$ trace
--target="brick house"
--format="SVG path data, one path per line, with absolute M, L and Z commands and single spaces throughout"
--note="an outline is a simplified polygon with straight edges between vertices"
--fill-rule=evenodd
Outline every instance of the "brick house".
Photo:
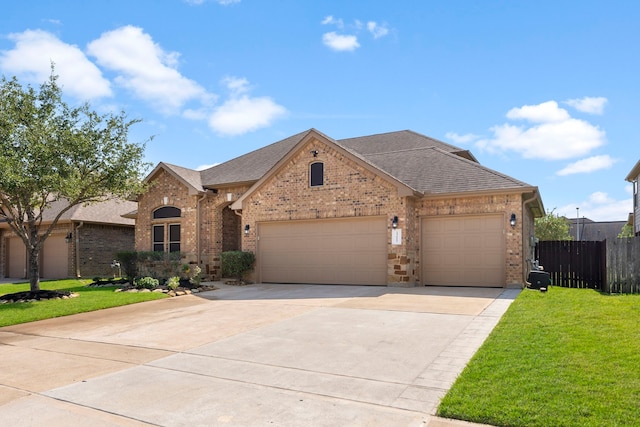
M 161 162 L 147 177 L 151 189 L 139 196 L 136 217 L 136 250 L 183 251 L 187 262 L 200 264 L 206 275 L 220 279 L 220 253 L 229 250 L 254 251 L 257 260 L 252 279 L 258 282 L 379 285 L 394 286 L 454 285 L 506 287 L 522 285 L 531 266 L 534 218 L 545 214 L 537 188 L 480 165 L 471 152 L 411 131 L 404 131 L 340 140 L 335 140 L 312 128 L 204 171 L 196 171 Z
M 136 208 L 136 203 L 130 201 L 111 200 L 86 206 L 80 205 L 75 206 L 63 214 L 52 233 L 45 242 L 41 253 L 40 272 L 42 279 L 54 279 L 72 277 L 108 277 L 114 274 L 111 264 L 117 252 L 135 249 L 134 220 L 122 216 Z M 26 278 L 27 256 L 25 246 L 21 239 L 11 231 L 7 223 L 0 223 L 0 277 L 11 278 Z M 50 223 L 63 206 L 59 203 L 54 203 L 43 215 L 43 225 Z
M 638 183 L 640 179 L 640 159 L 627 176 L 626 181 L 633 183 L 633 211 L 629 217 L 629 222 L 632 224 L 635 236 L 640 236 L 640 221 L 634 219 L 639 218 L 640 212 L 640 194 L 638 188 Z

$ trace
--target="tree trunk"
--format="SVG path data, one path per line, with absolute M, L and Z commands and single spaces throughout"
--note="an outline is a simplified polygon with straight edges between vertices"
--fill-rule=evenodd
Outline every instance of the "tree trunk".
M 29 248 L 28 259 L 28 276 L 30 280 L 30 289 L 32 292 L 36 292 L 40 290 L 40 276 L 39 253 L 39 249 Z

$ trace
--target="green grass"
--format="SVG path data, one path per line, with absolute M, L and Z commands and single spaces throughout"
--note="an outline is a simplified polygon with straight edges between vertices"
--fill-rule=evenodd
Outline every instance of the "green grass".
M 50 300 L 33 302 L 0 304 L 0 327 L 74 314 L 158 299 L 167 297 L 161 293 L 138 293 L 114 292 L 116 287 L 86 287 L 92 280 L 79 280 L 71 279 L 69 280 L 45 281 L 41 282 L 41 289 L 52 290 L 65 290 L 79 294 L 79 297 L 63 300 Z M 28 282 L 18 284 L 0 284 L 0 295 L 30 290 Z
M 586 289 L 571 289 L 552 287 L 548 293 L 524 290 L 511 306 L 498 325 L 444 398 L 438 410 L 440 416 L 500 426 L 599 426 L 623 426 L 640 425 L 640 295 L 624 295 L 610 296 Z

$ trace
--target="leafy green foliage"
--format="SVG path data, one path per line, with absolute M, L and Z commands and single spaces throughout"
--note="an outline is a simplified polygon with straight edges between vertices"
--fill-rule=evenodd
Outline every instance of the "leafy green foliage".
M 625 224 L 621 230 L 617 237 L 620 238 L 630 238 L 634 237 L 634 233 L 633 226 L 630 224 Z
M 175 291 L 180 285 L 180 279 L 178 276 L 174 276 L 172 277 L 171 277 L 167 280 L 166 285 L 168 288 Z
M 255 254 L 251 252 L 235 251 L 229 251 L 221 253 L 222 274 L 226 277 L 233 277 L 240 281 L 244 274 L 252 270 L 255 259 Z
M 116 260 L 119 261 L 124 273 L 127 278 L 133 278 L 137 276 L 137 266 L 138 252 L 134 251 L 121 251 L 116 253 Z
M 545 217 L 537 218 L 536 217 L 534 225 L 535 235 L 539 240 L 544 241 L 573 240 L 573 237 L 569 233 L 569 222 L 565 217 L 561 217 L 554 213 L 555 209 L 546 213 Z
M 142 176 L 148 165 L 143 162 L 144 144 L 129 143 L 127 139 L 129 128 L 140 120 L 127 120 L 125 113 L 101 115 L 91 109 L 87 103 L 73 108 L 64 101 L 52 65 L 52 75 L 37 89 L 21 85 L 15 77 L 9 80 L 3 76 L 0 80 L 0 219 L 5 220 L 13 232 L 20 236 L 26 247 L 29 258 L 28 272 L 32 291 L 39 290 L 39 254 L 44 242 L 56 225 L 60 217 L 73 206 L 98 202 L 113 197 L 126 198 L 143 191 Z M 62 207 L 50 224 L 43 225 L 43 212 L 54 203 Z
M 640 360 L 637 344 L 640 340 L 640 330 L 637 326 L 640 321 L 640 295 L 609 296 L 593 290 L 552 287 L 547 293 L 525 290 L 518 296 L 484 344 L 472 359 L 442 402 L 437 413 L 442 416 L 498 426 L 560 426 L 571 427 L 640 425 L 640 411 L 637 406 L 640 395 L 640 378 L 638 371 Z
M 159 284 L 159 280 L 151 277 L 146 276 L 148 277 L 137 278 L 139 279 L 134 280 L 134 286 L 138 289 L 153 289 L 157 288 Z

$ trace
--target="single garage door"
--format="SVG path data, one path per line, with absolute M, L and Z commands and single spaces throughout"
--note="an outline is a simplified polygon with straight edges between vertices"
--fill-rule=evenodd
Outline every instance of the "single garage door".
M 504 217 L 500 215 L 486 215 L 488 216 L 434 217 L 423 218 L 421 232 L 421 261 L 422 281 L 424 285 L 465 286 L 502 287 L 505 282 Z
M 6 240 L 8 250 L 6 255 L 7 259 L 6 265 L 8 266 L 8 270 L 6 273 L 6 277 L 17 278 L 26 278 L 26 260 L 27 258 L 25 245 L 21 239 L 17 237 L 11 237 Z
M 50 235 L 45 241 L 41 256 L 41 269 L 43 278 L 52 279 L 65 278 L 69 277 L 68 270 L 68 254 L 69 244 L 67 244 L 63 235 Z
M 282 283 L 336 284 L 359 285 L 386 285 L 387 273 L 387 238 L 386 219 L 382 217 L 370 217 L 366 218 L 271 222 L 258 224 L 258 265 L 261 282 Z

